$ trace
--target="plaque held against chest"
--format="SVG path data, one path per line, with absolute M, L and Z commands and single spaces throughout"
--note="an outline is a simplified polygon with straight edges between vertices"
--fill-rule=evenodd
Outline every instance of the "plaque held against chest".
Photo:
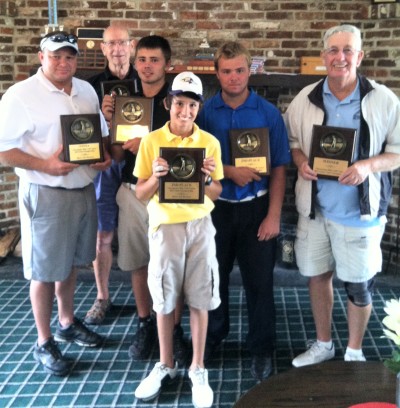
M 249 167 L 255 170 L 261 175 L 270 175 L 270 157 L 269 134 L 268 128 L 249 128 L 247 129 L 234 129 L 230 130 L 230 139 L 232 164 L 236 167 Z
M 205 179 L 205 175 L 201 170 L 205 156 L 205 148 L 174 148 L 160 147 L 160 157 L 164 158 L 169 163 L 169 172 L 164 176 L 159 178 L 159 203 L 204 203 Z
M 99 114 L 77 114 L 75 115 L 62 115 L 60 116 L 63 144 L 64 161 L 79 164 L 89 164 L 104 161 L 103 150 L 102 135 Z
M 353 163 L 355 149 L 356 137 L 356 129 L 328 126 L 314 125 L 313 130 L 311 148 L 309 158 L 310 167 L 317 173 L 319 178 L 332 179 L 336 179 Z
M 112 120 L 111 139 L 111 143 L 122 144 L 131 139 L 144 136 L 151 132 L 152 128 L 153 108 L 153 99 L 142 97 L 118 96 L 115 99 L 115 107 Z

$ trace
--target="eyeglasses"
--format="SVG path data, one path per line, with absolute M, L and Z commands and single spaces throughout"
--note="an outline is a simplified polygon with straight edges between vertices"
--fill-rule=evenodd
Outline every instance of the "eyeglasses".
M 68 42 L 72 44 L 73 44 L 77 43 L 78 39 L 78 37 L 72 34 L 64 35 L 66 34 L 56 34 L 48 37 L 45 37 L 43 40 L 44 43 L 47 40 L 58 43 L 64 42 Z
M 330 56 L 334 57 L 338 55 L 341 51 L 347 57 L 353 56 L 356 53 L 360 51 L 355 49 L 350 47 L 346 47 L 342 49 L 340 49 L 336 47 L 331 47 L 324 50 L 324 52 Z
M 112 48 L 118 46 L 120 47 L 127 46 L 130 44 L 130 40 L 129 39 L 127 40 L 122 40 L 108 41 L 104 41 L 103 44 L 109 48 Z

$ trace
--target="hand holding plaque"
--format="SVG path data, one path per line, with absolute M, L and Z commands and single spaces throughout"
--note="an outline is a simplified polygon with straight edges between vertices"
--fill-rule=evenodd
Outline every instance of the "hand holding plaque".
M 104 161 L 103 152 L 103 146 L 100 119 L 99 114 L 78 114 L 76 115 L 61 115 L 60 117 L 64 151 L 64 160 L 68 162 L 79 164 L 89 164 Z
M 204 203 L 205 179 L 205 175 L 201 170 L 205 156 L 205 148 L 174 148 L 160 147 L 160 157 L 164 158 L 169 163 L 169 172 L 164 176 L 160 177 L 159 182 L 159 203 Z
M 128 140 L 138 137 L 142 137 L 151 132 L 152 128 L 153 108 L 153 99 L 142 97 L 117 96 L 115 99 L 115 107 L 112 120 L 111 139 L 111 143 L 123 144 Z
M 350 166 L 353 161 L 356 138 L 356 129 L 328 126 L 314 125 L 313 130 L 311 148 L 309 159 L 310 167 L 317 173 L 319 178 L 336 179 Z
M 248 129 L 234 129 L 230 130 L 230 136 L 232 160 L 232 164 L 236 167 L 249 167 L 255 170 L 261 175 L 270 175 L 270 159 L 269 136 L 268 128 L 250 128 Z

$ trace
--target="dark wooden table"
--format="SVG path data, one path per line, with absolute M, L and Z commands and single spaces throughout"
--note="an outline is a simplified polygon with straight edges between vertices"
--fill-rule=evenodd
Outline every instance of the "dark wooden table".
M 323 408 L 347 408 L 352 405 L 374 401 L 395 403 L 396 375 L 386 368 L 382 362 L 356 362 L 330 361 L 314 365 L 289 369 L 288 371 L 275 375 L 253 387 L 237 401 L 233 408 L 266 408 L 270 407 L 277 408 L 283 407 L 302 408 L 314 407 Z

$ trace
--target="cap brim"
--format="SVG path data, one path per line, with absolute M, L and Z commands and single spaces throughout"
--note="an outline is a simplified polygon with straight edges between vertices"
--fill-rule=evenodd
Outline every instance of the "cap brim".
M 168 93 L 171 95 L 177 95 L 184 94 L 189 96 L 192 95 L 196 97 L 196 99 L 197 99 L 203 102 L 204 100 L 203 95 L 195 93 L 191 91 L 177 90 L 170 90 Z
M 41 48 L 42 50 L 47 49 L 50 51 L 56 51 L 62 48 L 68 47 L 73 49 L 79 54 L 78 44 L 76 43 L 71 43 L 67 41 L 59 42 L 54 42 L 50 40 L 48 40 L 43 43 Z

